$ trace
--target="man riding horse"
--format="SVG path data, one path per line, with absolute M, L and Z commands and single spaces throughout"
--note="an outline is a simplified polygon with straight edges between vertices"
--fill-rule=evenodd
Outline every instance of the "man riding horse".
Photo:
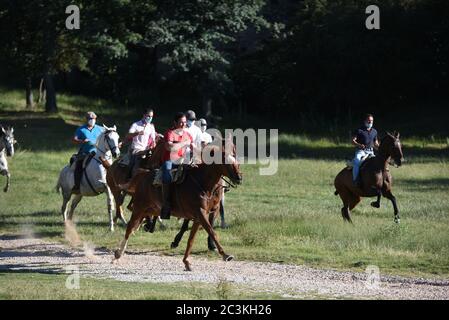
M 403 156 L 399 133 L 388 133 L 378 142 L 376 129 L 372 128 L 373 118 L 372 114 L 366 114 L 364 126 L 355 131 L 351 142 L 359 148 L 356 152 L 352 168 L 348 166 L 339 172 L 335 178 L 334 183 L 336 190 L 334 194 L 339 195 L 343 203 L 343 207 L 341 210 L 342 215 L 345 220 L 351 222 L 350 211 L 355 208 L 360 201 L 362 197 L 377 197 L 377 201 L 370 203 L 374 208 L 380 208 L 380 199 L 382 195 L 392 202 L 394 210 L 394 222 L 399 223 L 400 219 L 396 199 L 392 192 L 393 179 L 389 169 L 389 164 L 393 161 L 397 166 L 401 166 L 403 160 Z M 374 158 L 373 147 L 377 147 L 377 152 Z M 367 156 L 372 156 L 365 160 L 362 158 Z M 363 167 L 359 167 L 363 161 Z
M 171 169 L 175 168 L 184 162 L 185 158 L 190 155 L 186 152 L 186 148 L 189 147 L 193 150 L 196 148 L 193 144 L 193 140 L 191 135 L 186 129 L 187 120 L 185 113 L 179 112 L 174 116 L 173 126 L 164 134 L 165 148 L 162 160 L 162 188 L 163 204 L 160 216 L 163 219 L 170 219 L 170 201 L 169 203 L 170 195 L 170 183 L 172 182 Z
M 352 143 L 357 149 L 355 153 L 355 156 L 352 162 L 353 166 L 353 182 L 354 186 L 359 187 L 361 186 L 361 180 L 359 175 L 360 167 L 362 163 L 366 158 L 370 156 L 374 156 L 374 147 L 377 148 L 379 147 L 379 142 L 377 136 L 377 132 L 375 128 L 373 128 L 373 123 L 374 119 L 372 114 L 367 114 L 364 119 L 364 124 L 359 128 L 354 131 L 352 137 Z
M 75 180 L 75 184 L 73 188 L 73 193 L 80 193 L 80 185 L 82 174 L 83 164 L 84 160 L 88 155 L 96 152 L 96 144 L 98 136 L 102 133 L 104 129 L 96 124 L 97 115 L 94 112 L 90 111 L 86 115 L 86 119 L 87 123 L 80 127 L 76 129 L 75 135 L 72 140 L 76 144 L 81 145 L 75 160 L 75 170 L 74 174 Z
M 130 170 L 130 177 L 133 176 L 136 171 L 140 166 L 141 161 L 143 157 L 144 157 L 148 150 L 152 150 L 156 145 L 156 132 L 155 127 L 152 123 L 153 118 L 154 114 L 154 109 L 149 108 L 144 111 L 142 118 L 138 121 L 132 124 L 128 132 L 127 139 L 132 141 L 130 149 L 130 162 L 129 166 Z

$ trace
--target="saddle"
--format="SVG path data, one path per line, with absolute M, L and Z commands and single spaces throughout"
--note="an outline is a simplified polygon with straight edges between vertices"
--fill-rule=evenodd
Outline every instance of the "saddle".
M 131 154 L 127 153 L 125 154 L 117 160 L 118 165 L 123 168 L 126 167 L 128 167 L 130 164 L 130 155 Z
M 367 155 L 361 159 L 360 169 L 362 169 L 362 168 L 368 159 L 375 157 L 375 155 L 367 154 L 369 155 Z M 353 168 L 353 164 L 352 160 L 346 160 L 346 169 L 348 170 L 352 170 Z
M 93 158 L 95 155 L 95 153 L 91 153 L 86 156 L 85 157 L 83 161 L 83 167 L 82 165 L 83 170 L 84 170 Z M 69 162 L 69 166 L 72 167 L 77 159 L 79 155 L 77 154 L 73 154 L 70 159 Z
M 172 178 L 172 184 L 180 184 L 184 181 L 186 174 L 188 165 L 180 165 L 179 167 L 171 169 L 170 174 Z M 155 171 L 155 175 L 153 181 L 153 185 L 156 186 L 160 186 L 163 184 L 162 181 L 162 176 L 163 172 L 162 169 L 156 169 Z

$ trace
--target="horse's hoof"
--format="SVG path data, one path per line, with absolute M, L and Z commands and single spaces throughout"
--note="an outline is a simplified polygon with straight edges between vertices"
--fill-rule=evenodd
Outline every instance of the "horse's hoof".
M 235 258 L 231 255 L 224 255 L 223 258 L 223 260 L 227 262 L 232 260 Z
M 396 224 L 400 224 L 400 218 L 395 218 L 394 221 Z
M 375 208 L 380 208 L 380 203 L 378 202 L 371 202 L 371 206 Z
M 174 242 L 172 242 L 170 246 L 171 249 L 177 248 L 178 246 L 178 244 Z
M 217 252 L 217 248 L 215 247 L 209 247 L 208 250 L 210 251 Z
M 116 260 L 120 259 L 122 255 L 121 251 L 119 250 L 121 249 L 117 249 L 114 253 L 114 256 Z
M 154 233 L 155 229 L 155 224 L 151 222 L 150 224 L 148 223 L 147 222 L 144 226 L 144 231 L 151 233 Z
M 185 263 L 185 271 L 187 271 L 191 272 L 192 270 L 192 269 L 189 263 Z
M 5 193 L 8 192 L 8 188 L 4 188 L 3 190 Z

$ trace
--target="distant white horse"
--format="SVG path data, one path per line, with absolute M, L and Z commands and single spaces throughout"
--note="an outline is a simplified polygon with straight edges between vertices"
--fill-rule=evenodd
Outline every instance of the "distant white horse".
M 3 189 L 5 193 L 9 190 L 10 184 L 10 174 L 7 161 L 7 156 L 12 157 L 14 156 L 14 143 L 16 143 L 13 135 L 14 129 L 11 127 L 4 128 L 4 127 L 0 125 L 1 130 L 0 131 L 0 175 L 6 176 L 7 180 L 5 188 Z
M 106 191 L 110 226 L 110 231 L 114 230 L 113 214 L 114 208 L 114 199 L 111 191 L 106 182 L 106 170 L 102 164 L 102 159 L 112 164 L 112 157 L 117 158 L 120 154 L 119 136 L 116 130 L 116 126 L 110 128 L 103 126 L 104 130 L 97 139 L 96 146 L 97 151 L 94 157 L 89 161 L 83 171 L 80 186 L 80 194 L 75 194 L 71 204 L 69 214 L 67 215 L 68 204 L 72 195 L 72 190 L 75 184 L 74 179 L 74 173 L 75 163 L 74 163 L 63 168 L 60 174 L 56 188 L 57 193 L 62 188 L 63 203 L 61 211 L 64 221 L 72 220 L 74 211 L 76 207 L 84 196 L 98 196 Z M 84 165 L 86 165 L 86 159 Z

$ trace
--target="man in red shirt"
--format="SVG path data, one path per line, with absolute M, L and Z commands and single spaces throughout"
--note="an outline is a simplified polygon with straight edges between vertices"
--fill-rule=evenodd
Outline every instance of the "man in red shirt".
M 193 140 L 190 134 L 185 130 L 187 121 L 184 113 L 180 112 L 175 115 L 174 120 L 173 127 L 168 130 L 164 135 L 165 145 L 165 151 L 162 158 L 162 168 L 163 172 L 162 181 L 163 182 L 162 187 L 163 205 L 161 211 L 160 219 L 170 219 L 170 214 L 169 189 L 172 178 L 170 171 L 172 168 L 178 166 L 183 163 L 186 155 L 186 148 L 190 146 L 191 149 Z

